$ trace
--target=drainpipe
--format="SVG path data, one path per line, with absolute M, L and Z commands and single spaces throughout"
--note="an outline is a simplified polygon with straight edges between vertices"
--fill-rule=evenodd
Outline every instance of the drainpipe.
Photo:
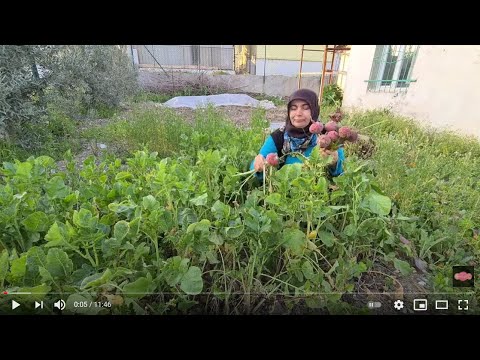
M 264 64 L 263 81 L 262 94 L 265 94 L 265 85 L 266 69 L 266 63 L 267 59 L 266 55 L 267 49 L 267 45 L 265 45 L 265 50 L 264 54 L 265 54 L 264 60 Z
M 135 63 L 133 49 L 133 45 L 130 45 L 130 51 L 131 53 L 132 65 L 135 70 Z

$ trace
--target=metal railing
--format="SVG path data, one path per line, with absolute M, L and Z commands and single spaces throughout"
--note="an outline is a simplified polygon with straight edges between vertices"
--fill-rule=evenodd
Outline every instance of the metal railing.
M 375 51 L 369 80 L 365 80 L 368 84 L 368 91 L 373 92 L 393 92 L 406 91 L 411 83 L 416 81 L 416 79 L 412 79 L 411 75 L 418 51 L 418 45 L 377 45 Z

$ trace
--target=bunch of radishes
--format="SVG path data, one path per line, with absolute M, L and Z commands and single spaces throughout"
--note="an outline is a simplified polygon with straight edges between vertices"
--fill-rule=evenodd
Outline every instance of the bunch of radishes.
M 340 127 L 339 124 L 343 117 L 343 115 L 339 108 L 337 111 L 330 115 L 330 121 L 324 125 L 320 122 L 315 122 L 310 126 L 309 131 L 318 135 L 318 143 L 321 148 L 332 150 L 337 150 L 345 141 L 355 142 L 358 137 L 358 133 L 349 127 L 345 126 Z

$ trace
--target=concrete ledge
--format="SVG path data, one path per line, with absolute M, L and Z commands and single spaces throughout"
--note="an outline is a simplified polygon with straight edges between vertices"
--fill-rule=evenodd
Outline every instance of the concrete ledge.
M 195 87 L 207 86 L 213 88 L 219 88 L 229 92 L 242 92 L 262 94 L 273 96 L 284 97 L 288 96 L 298 88 L 298 77 L 293 77 L 278 75 L 269 75 L 264 77 L 261 75 L 218 75 L 203 73 L 193 73 L 173 71 L 166 71 L 166 73 L 161 70 L 139 69 L 139 81 L 140 87 L 147 90 L 160 91 L 179 89 L 190 86 Z M 320 77 L 310 76 L 306 77 L 302 77 L 302 87 L 310 89 L 314 91 L 318 94 L 320 81 Z

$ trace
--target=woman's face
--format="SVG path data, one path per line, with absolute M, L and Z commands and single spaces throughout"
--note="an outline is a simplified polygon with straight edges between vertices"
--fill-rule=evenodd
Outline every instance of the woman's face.
M 312 118 L 310 106 L 309 107 L 308 103 L 302 100 L 294 100 L 291 104 L 289 110 L 289 114 L 290 120 L 293 126 L 297 128 L 303 128 L 307 126 L 310 122 Z

